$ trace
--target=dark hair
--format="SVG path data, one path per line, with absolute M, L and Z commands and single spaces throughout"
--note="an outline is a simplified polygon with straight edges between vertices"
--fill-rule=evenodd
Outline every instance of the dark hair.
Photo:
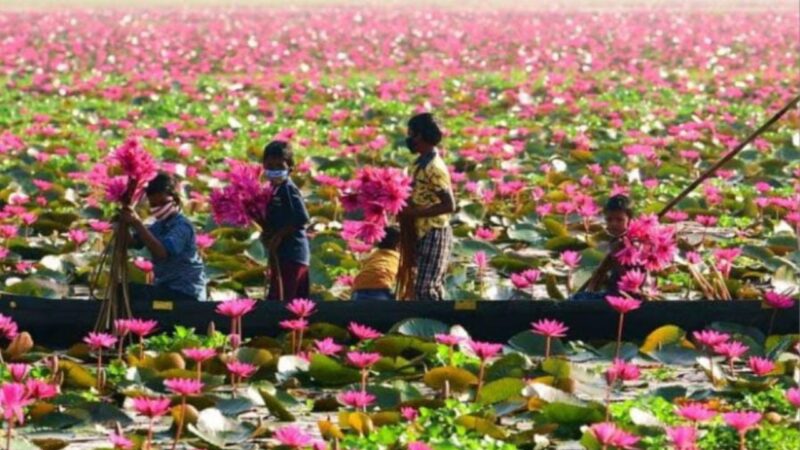
M 273 140 L 264 147 L 262 161 L 263 162 L 269 157 L 280 157 L 285 161 L 290 169 L 294 167 L 293 153 L 288 142 L 280 140 Z
M 408 128 L 415 134 L 419 134 L 424 141 L 431 145 L 436 146 L 442 141 L 443 134 L 431 113 L 421 113 L 413 116 L 408 122 Z
M 629 197 L 619 194 L 613 196 L 608 199 L 604 207 L 604 213 L 607 213 L 617 211 L 621 211 L 625 213 L 629 218 L 633 218 L 634 212 Z
M 378 248 L 383 249 L 396 249 L 399 244 L 400 240 L 400 229 L 395 226 L 389 226 L 385 228 L 385 234 L 382 240 L 377 244 Z
M 180 204 L 180 198 L 175 181 L 172 176 L 164 172 L 160 172 L 146 185 L 145 192 L 147 196 L 164 193 L 172 197 L 176 204 Z

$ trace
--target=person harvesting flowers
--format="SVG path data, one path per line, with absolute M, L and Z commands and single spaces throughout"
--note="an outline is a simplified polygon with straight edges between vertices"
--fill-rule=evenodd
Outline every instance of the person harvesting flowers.
M 425 301 L 444 299 L 444 282 L 452 248 L 453 237 L 450 221 L 451 214 L 455 212 L 455 201 L 448 168 L 435 147 L 441 143 L 442 133 L 432 114 L 428 113 L 414 115 L 409 121 L 405 144 L 410 151 L 418 156 L 412 167 L 413 186 L 409 204 L 401 213 L 401 282 L 400 297 Z M 413 294 L 409 295 L 411 275 L 415 266 L 416 276 L 413 282 Z
M 576 295 L 574 299 L 600 299 L 607 295 L 619 295 L 619 283 L 623 278 L 626 272 L 625 268 L 618 258 L 617 253 L 623 249 L 623 239 L 626 235 L 631 221 L 635 215 L 629 197 L 622 195 L 615 195 L 608 199 L 603 209 L 606 223 L 606 231 L 610 238 L 609 245 L 609 250 L 613 255 L 611 262 L 607 267 L 601 267 L 592 279 L 587 288 L 587 292 L 582 295 Z
M 302 194 L 297 186 L 292 182 L 290 175 L 294 165 L 293 153 L 289 143 L 275 139 L 264 147 L 262 163 L 265 173 L 272 187 L 272 195 L 267 205 L 265 221 L 266 227 L 262 231 L 261 239 L 270 256 L 269 287 L 267 298 L 271 300 L 284 300 L 309 297 L 309 276 L 310 254 L 309 242 L 305 230 L 310 220 Z
M 195 228 L 187 218 L 180 211 L 180 198 L 173 177 L 164 173 L 160 173 L 147 184 L 145 190 L 154 222 L 147 227 L 131 206 L 124 206 L 119 217 L 134 230 L 133 248 L 147 248 L 153 258 L 154 288 L 156 298 L 179 300 L 194 300 L 205 301 L 207 280 L 204 265 L 197 249 Z

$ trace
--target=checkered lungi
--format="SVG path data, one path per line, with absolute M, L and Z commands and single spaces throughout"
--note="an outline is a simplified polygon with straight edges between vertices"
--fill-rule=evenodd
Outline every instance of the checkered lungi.
M 422 301 L 436 301 L 444 299 L 445 288 L 444 282 L 452 249 L 453 237 L 452 229 L 448 227 L 430 229 L 417 243 L 417 269 L 414 291 L 415 300 Z

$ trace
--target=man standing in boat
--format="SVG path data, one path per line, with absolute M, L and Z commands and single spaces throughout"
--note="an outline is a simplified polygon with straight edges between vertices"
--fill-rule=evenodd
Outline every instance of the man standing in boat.
M 422 113 L 414 116 L 409 120 L 405 145 L 413 153 L 418 155 L 411 169 L 413 188 L 409 204 L 401 214 L 401 271 L 405 272 L 405 276 L 401 274 L 401 283 L 413 277 L 413 299 L 424 301 L 436 301 L 444 299 L 444 282 L 452 249 L 453 235 L 450 225 L 451 214 L 455 211 L 455 202 L 448 168 L 435 147 L 442 141 L 442 133 L 432 114 Z M 400 292 L 401 298 L 408 297 L 407 292 Z M 416 275 L 412 277 L 413 268 L 416 268 Z

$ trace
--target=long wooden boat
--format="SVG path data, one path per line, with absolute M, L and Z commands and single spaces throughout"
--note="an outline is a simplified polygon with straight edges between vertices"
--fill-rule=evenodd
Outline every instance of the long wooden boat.
M 465 327 L 475 339 L 504 342 L 517 333 L 529 329 L 531 322 L 543 318 L 557 319 L 569 325 L 569 339 L 596 340 L 615 338 L 618 315 L 603 301 L 449 301 L 445 302 L 378 302 L 372 303 L 318 302 L 318 311 L 312 318 L 312 322 L 324 322 L 346 326 L 352 321 L 369 325 L 384 332 L 400 321 L 409 318 L 427 318 Z M 703 329 L 714 322 L 731 322 L 768 331 L 773 310 L 764 309 L 758 301 L 654 301 L 645 303 L 626 317 L 625 328 L 626 339 L 641 339 L 658 326 L 672 323 L 688 331 Z M 100 301 L 69 299 L 51 299 L 0 294 L 0 312 L 16 320 L 21 330 L 28 331 L 37 343 L 55 348 L 63 348 L 77 342 L 93 329 L 100 305 Z M 147 298 L 147 293 L 133 291 L 133 316 L 159 320 L 159 329 L 170 332 L 176 324 L 194 328 L 203 333 L 212 320 L 218 330 L 228 331 L 228 320 L 215 313 L 215 302 L 184 302 Z M 243 319 L 245 336 L 275 336 L 282 333 L 278 322 L 291 317 L 282 303 L 265 301 Z M 798 308 L 796 304 L 792 309 L 778 311 L 771 331 L 776 334 L 797 333 L 800 329 Z

